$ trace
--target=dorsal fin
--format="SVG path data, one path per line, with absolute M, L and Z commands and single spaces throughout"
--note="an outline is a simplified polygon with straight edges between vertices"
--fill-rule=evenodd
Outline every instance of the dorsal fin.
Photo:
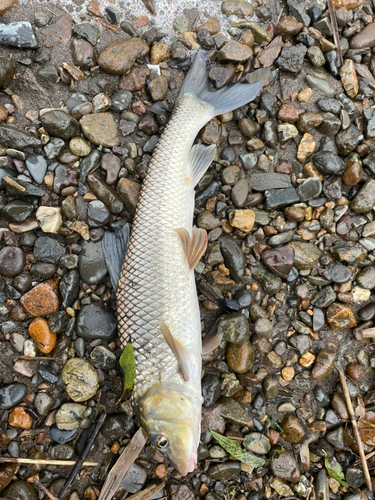
M 179 236 L 182 243 L 185 254 L 187 258 L 190 269 L 193 269 L 200 259 L 204 253 L 206 249 L 207 245 L 207 234 L 205 230 L 200 228 L 193 228 L 191 237 L 187 230 L 183 228 L 176 229 L 176 231 Z
M 172 351 L 178 362 L 180 369 L 185 380 L 189 380 L 190 376 L 190 369 L 185 348 L 181 342 L 174 338 L 169 329 L 167 325 L 161 320 L 160 323 L 160 329 L 168 345 Z
M 129 223 L 125 223 L 123 227 L 115 232 L 105 231 L 102 241 L 102 246 L 106 264 L 109 272 L 112 285 L 115 291 L 117 288 L 125 256 L 129 245 L 130 233 L 131 227 Z

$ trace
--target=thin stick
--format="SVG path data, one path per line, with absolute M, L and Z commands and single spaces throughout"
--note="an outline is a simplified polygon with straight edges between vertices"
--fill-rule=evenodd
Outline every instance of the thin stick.
M 59 500 L 50 490 L 43 485 L 37 477 L 34 477 L 33 480 L 34 484 L 40 488 L 51 500 Z
M 28 356 L 23 355 L 21 356 L 17 356 L 12 359 L 15 360 L 19 360 L 38 361 L 61 361 L 61 358 L 48 357 Z
M 343 62 L 342 54 L 341 50 L 340 39 L 338 29 L 337 20 L 335 12 L 333 8 L 332 0 L 327 0 L 330 17 L 333 30 L 333 34 L 334 42 L 336 47 L 338 58 L 338 64 L 339 68 L 342 66 Z
M 276 23 L 276 25 L 279 23 L 284 10 L 284 7 L 282 7 L 279 13 Z
M 4 457 L 0 457 L 0 462 L 4 462 L 24 464 L 48 465 L 72 466 L 76 464 L 76 461 L 72 460 L 56 460 L 38 459 L 20 458 Z M 86 461 L 82 465 L 87 467 L 89 466 L 94 467 L 99 464 L 96 462 Z
M 48 432 L 50 428 L 48 427 L 40 427 L 42 428 L 24 430 L 24 431 L 21 432 L 20 437 L 23 437 L 34 436 L 34 435 L 43 433 Z
M 139 428 L 109 473 L 104 484 L 99 497 L 99 500 L 111 500 L 114 495 L 115 495 L 128 471 L 141 451 L 145 444 L 147 439 L 147 433 L 141 428 Z
M 154 484 L 148 487 L 141 491 L 134 494 L 129 497 L 128 496 L 128 500 L 147 500 L 151 497 L 157 493 L 165 486 L 165 482 L 162 482 L 158 484 Z
M 370 453 L 365 456 L 366 460 L 370 459 L 371 458 L 375 455 L 375 451 L 374 451 Z M 360 463 L 361 460 L 359 459 L 354 463 L 356 464 Z
M 345 400 L 350 419 L 352 424 L 353 430 L 358 448 L 364 475 L 366 480 L 367 487 L 369 491 L 372 491 L 372 484 L 367 464 L 366 457 L 364 452 L 363 445 L 358 428 L 356 419 L 349 392 L 347 385 L 345 376 L 342 368 L 337 367 L 337 368 L 342 386 Z
M 82 466 L 86 457 L 88 454 L 107 416 L 104 412 L 100 416 L 90 436 L 85 445 L 81 455 L 70 472 L 69 476 L 61 489 L 59 493 L 59 499 L 62 500 L 65 496 L 71 486 Z

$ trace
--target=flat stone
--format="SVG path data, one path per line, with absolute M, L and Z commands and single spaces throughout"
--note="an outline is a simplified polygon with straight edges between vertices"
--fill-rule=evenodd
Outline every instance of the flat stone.
M 282 189 L 270 189 L 265 192 L 266 203 L 267 209 L 275 209 L 282 208 L 289 205 L 299 202 L 299 198 L 296 191 L 294 187 Z
M 356 49 L 371 48 L 375 46 L 375 22 L 369 24 L 365 27 L 350 40 L 350 49 Z
M 97 114 L 86 115 L 81 118 L 80 123 L 82 131 L 86 138 L 95 144 L 107 147 L 112 147 L 121 145 L 118 133 L 117 125 L 112 114 L 108 113 L 99 113 Z
M 57 295 L 50 283 L 44 282 L 37 285 L 24 295 L 21 298 L 21 304 L 26 311 L 31 315 L 36 317 L 43 316 L 47 316 L 57 311 L 59 307 L 59 300 Z
M 283 279 L 287 279 L 288 276 L 294 264 L 294 252 L 293 248 L 289 247 L 279 247 L 277 248 L 263 251 L 261 255 L 263 263 L 274 273 L 278 276 Z
M 29 147 L 37 147 L 41 146 L 41 141 L 37 137 L 15 125 L 9 124 L 10 125 L 0 124 L 0 144 L 9 147 L 18 149 L 23 150 Z
M 44 236 L 37 238 L 34 247 L 34 256 L 37 261 L 47 262 L 53 264 L 58 262 L 61 257 L 65 254 L 65 248 L 56 240 L 50 237 Z
M 236 373 L 244 373 L 250 370 L 253 366 L 255 358 L 255 353 L 249 340 L 247 340 L 243 343 L 238 345 L 229 343 L 226 350 L 226 360 L 230 368 Z
M 41 120 L 42 125 L 49 134 L 64 139 L 68 139 L 72 137 L 78 133 L 79 127 L 77 120 L 71 116 L 67 113 L 61 110 L 54 110 L 46 112 L 42 115 Z
M 291 183 L 289 175 L 284 174 L 280 173 L 264 173 L 260 174 L 255 172 L 251 177 L 251 183 L 254 191 L 265 191 L 271 189 L 276 189 L 287 188 L 291 187 Z
M 234 41 L 230 41 L 224 45 L 224 46 L 219 52 L 218 56 L 219 62 L 232 62 L 239 63 L 247 61 L 252 55 L 252 51 L 250 47 L 242 43 Z
M 8 46 L 13 47 L 24 49 L 37 49 L 38 45 L 33 32 L 32 25 L 28 22 L 15 22 L 7 24 L 0 23 L 0 45 Z
M 85 241 L 82 246 L 83 248 L 79 255 L 79 271 L 82 279 L 89 284 L 94 284 L 99 282 L 108 272 L 102 248 L 102 243 L 100 242 Z
M 375 204 L 375 179 L 368 179 L 364 185 L 352 201 L 350 206 L 352 210 L 353 210 L 357 213 L 365 213 L 369 212 L 374 208 Z
M 294 250 L 295 254 L 295 260 L 294 265 L 298 270 L 303 269 L 310 269 L 319 258 L 321 254 L 320 250 L 313 244 L 301 241 L 295 241 L 288 244 L 288 246 Z
M 220 409 L 221 415 L 224 419 L 231 423 L 238 424 L 242 426 L 248 426 L 252 427 L 253 421 L 249 414 L 243 406 L 232 398 L 223 398 L 217 403 Z
M 307 51 L 307 49 L 304 45 L 299 45 L 295 46 L 285 47 L 284 46 L 279 57 L 277 60 L 277 64 L 281 70 L 292 73 L 298 73 L 302 67 L 303 61 Z
M 37 209 L 36 218 L 38 221 L 43 232 L 57 234 L 59 230 L 62 225 L 62 221 L 61 210 L 59 207 L 48 207 L 42 206 Z
M 332 373 L 334 366 L 335 368 L 335 363 L 337 354 L 334 350 L 327 348 L 325 349 L 321 349 L 318 353 L 315 359 L 315 363 L 311 375 L 313 379 L 319 381 L 323 379 Z
M 111 41 L 99 55 L 98 59 L 98 63 L 101 68 L 108 73 L 118 75 L 125 75 L 133 66 L 136 60 L 148 54 L 149 50 L 148 46 L 144 41 L 139 38 L 129 38 L 131 39 L 119 38 Z
M 0 388 L 0 408 L 6 410 L 11 408 L 23 401 L 28 391 L 28 387 L 22 383 L 13 383 L 4 386 Z
M 13 277 L 21 273 L 25 265 L 25 255 L 22 249 L 18 247 L 14 246 L 6 246 L 0 250 L 0 274 L 6 277 Z
M 310 87 L 314 89 L 322 92 L 329 97 L 333 97 L 334 96 L 336 91 L 335 90 L 329 83 L 329 82 L 323 79 L 316 77 L 312 75 L 307 75 L 305 78 L 306 84 Z

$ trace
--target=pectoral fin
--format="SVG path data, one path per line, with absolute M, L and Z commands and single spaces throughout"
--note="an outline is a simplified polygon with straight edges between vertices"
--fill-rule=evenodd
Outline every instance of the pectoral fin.
M 168 345 L 172 351 L 178 362 L 180 369 L 185 380 L 189 380 L 190 376 L 190 370 L 189 363 L 187 359 L 187 354 L 185 348 L 181 342 L 174 338 L 169 329 L 167 325 L 161 320 L 160 323 L 160 328 L 163 335 Z
M 222 340 L 222 335 L 218 333 L 217 326 L 215 325 L 209 333 L 203 338 L 202 343 L 202 354 L 207 354 L 211 352 L 218 347 L 220 343 Z
M 184 251 L 188 261 L 190 269 L 193 269 L 200 259 L 204 253 L 206 249 L 207 245 L 207 232 L 203 229 L 193 228 L 191 237 L 187 230 L 183 228 L 176 229 L 176 231 L 179 236 L 183 246 Z
M 190 152 L 189 159 L 191 171 L 193 185 L 196 186 L 212 162 L 215 156 L 216 150 L 216 144 L 207 147 L 199 144 L 193 146 Z

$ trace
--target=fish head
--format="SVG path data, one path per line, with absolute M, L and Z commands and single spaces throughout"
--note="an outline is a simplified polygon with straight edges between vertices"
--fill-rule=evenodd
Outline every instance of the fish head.
M 162 382 L 152 386 L 138 402 L 138 414 L 142 427 L 146 430 L 151 441 L 158 451 L 168 458 L 183 477 L 196 468 L 197 458 L 197 450 L 200 437 L 200 403 L 195 405 L 185 388 L 176 383 Z

